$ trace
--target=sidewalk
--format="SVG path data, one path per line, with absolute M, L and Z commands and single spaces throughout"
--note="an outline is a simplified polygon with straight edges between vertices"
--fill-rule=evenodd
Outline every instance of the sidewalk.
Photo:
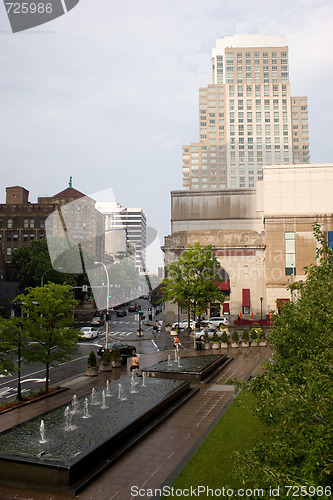
M 147 500 L 154 497 L 147 491 L 158 489 L 164 484 L 169 484 L 178 473 L 234 398 L 234 389 L 224 383 L 231 377 L 246 379 L 258 371 L 262 362 L 268 360 L 271 352 L 268 348 L 229 349 L 228 355 L 234 357 L 233 361 L 209 383 L 200 385 L 200 391 L 147 436 L 140 441 L 128 452 L 114 463 L 111 467 L 96 478 L 83 490 L 74 497 L 65 497 L 47 492 L 23 490 L 0 487 L 0 500 L 61 500 L 70 498 L 82 500 L 130 500 L 137 498 Z M 75 393 L 79 396 L 90 392 L 92 388 L 104 385 L 107 379 L 115 380 L 129 371 L 129 367 L 123 367 L 118 370 L 114 370 L 109 374 L 101 374 L 92 380 L 84 376 L 66 381 L 63 385 L 67 386 L 68 390 L 25 408 L 12 411 L 0 417 L 0 431 L 33 417 L 71 400 Z M 167 358 L 167 351 L 140 356 L 140 363 L 142 368 Z M 182 355 L 197 355 L 197 351 L 188 351 Z M 136 495 L 140 488 L 140 496 Z

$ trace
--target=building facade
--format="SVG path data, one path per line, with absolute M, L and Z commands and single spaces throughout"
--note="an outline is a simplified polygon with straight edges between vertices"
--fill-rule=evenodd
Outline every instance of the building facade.
M 288 49 L 284 37 L 264 35 L 242 35 L 238 34 L 217 40 L 216 45 L 212 52 L 212 83 L 206 87 L 199 90 L 199 141 L 183 147 L 183 190 L 203 189 L 246 188 L 255 186 L 258 179 L 262 179 L 263 165 L 297 164 L 310 163 L 309 150 L 308 106 L 306 97 L 292 97 L 290 93 Z
M 139 272 L 144 272 L 146 268 L 146 216 L 144 212 L 141 208 L 124 208 L 116 202 L 97 202 L 96 207 L 105 217 L 105 230 L 107 246 L 114 255 L 114 249 L 117 248 L 117 252 L 122 251 L 126 257 L 132 258 L 134 248 L 135 261 L 135 265 Z M 118 245 L 122 242 L 122 246 Z
M 171 212 L 172 228 L 171 235 L 164 238 L 165 265 L 177 260 L 182 251 L 197 242 L 204 246 L 211 244 L 222 269 L 221 275 L 223 279 L 221 287 L 225 294 L 225 301 L 222 305 L 210 304 L 206 314 L 217 313 L 229 314 L 235 318 L 242 314 L 244 318 L 251 319 L 253 314 L 256 319 L 266 319 L 271 311 L 277 311 L 284 301 L 293 299 L 287 285 L 294 281 L 305 279 L 305 266 L 315 262 L 316 250 L 316 241 L 313 234 L 313 223 L 318 221 L 331 246 L 333 239 L 333 206 L 331 194 L 333 187 L 333 164 L 310 164 L 312 165 L 267 166 L 263 168 L 263 179 L 258 181 L 257 188 L 239 189 L 177 191 L 171 192 Z M 167 302 L 165 309 L 165 321 L 173 321 L 177 316 L 177 306 Z

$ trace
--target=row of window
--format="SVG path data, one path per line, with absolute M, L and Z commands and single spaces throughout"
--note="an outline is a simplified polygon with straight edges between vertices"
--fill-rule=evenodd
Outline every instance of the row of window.
M 23 228 L 33 228 L 37 227 L 41 228 L 45 228 L 45 218 L 36 219 L 34 218 L 24 218 L 23 221 Z M 7 218 L 7 220 L 5 224 L 8 229 L 11 229 L 18 226 L 15 218 Z M 1 218 L 0 221 L 0 228 L 3 227 L 3 222 Z
M 41 232 L 36 235 L 35 233 L 23 233 L 22 237 L 22 241 L 27 242 L 27 241 L 31 241 L 37 238 L 42 239 L 46 236 L 44 232 Z M 19 234 L 15 233 L 7 233 L 6 236 L 6 241 L 9 242 L 18 242 L 20 239 Z M 2 240 L 2 234 L 0 234 L 0 243 Z

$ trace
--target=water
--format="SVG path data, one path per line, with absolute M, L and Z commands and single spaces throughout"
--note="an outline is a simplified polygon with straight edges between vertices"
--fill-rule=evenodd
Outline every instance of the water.
M 143 371 L 142 376 L 142 386 L 145 387 L 146 387 L 146 383 L 145 381 L 146 375 Z
M 103 388 L 102 395 L 102 402 L 101 409 L 107 409 L 108 407 L 106 405 L 106 396 L 105 391 Z
M 40 435 L 41 439 L 39 441 L 40 444 L 42 444 L 46 443 L 45 434 L 45 429 L 44 420 L 41 420 L 40 427 Z
M 77 395 L 74 395 L 72 401 L 72 407 L 71 412 L 74 414 L 78 412 L 79 411 Z
M 112 396 L 110 390 L 110 386 L 109 381 L 106 381 L 106 397 L 110 397 Z
M 83 414 L 82 418 L 86 419 L 91 417 L 91 415 L 89 413 L 89 406 L 88 399 L 87 396 L 84 400 L 84 405 Z
M 95 388 L 92 388 L 91 397 L 91 405 L 99 405 L 100 403 L 97 398 L 97 393 Z
M 71 413 L 69 405 L 68 407 L 67 405 L 64 412 L 65 422 L 65 431 L 72 431 L 77 429 L 77 426 L 73 425 L 72 422 L 73 413 Z
M 120 382 L 118 385 L 118 400 L 121 401 L 125 401 L 127 399 L 123 394 L 122 384 Z
M 168 366 L 171 366 L 171 356 L 172 355 L 168 354 Z
M 132 374 L 130 386 L 130 393 L 135 393 L 139 392 L 135 390 L 135 385 L 138 383 L 136 383 L 134 378 L 133 375 L 134 374 Z
M 120 386 L 117 382 L 110 383 L 110 393 L 115 396 L 113 404 L 106 409 L 102 410 L 101 405 L 103 398 L 102 389 L 97 389 L 93 396 L 101 403 L 97 405 L 91 405 L 91 392 L 77 398 L 77 412 L 72 414 L 72 403 L 56 408 L 0 434 L 0 450 L 6 450 L 6 454 L 12 457 L 29 458 L 38 460 L 46 458 L 57 463 L 67 464 L 90 447 L 95 447 L 108 436 L 117 433 L 122 428 L 137 419 L 150 408 L 167 397 L 170 393 L 181 385 L 183 381 L 156 379 L 146 377 L 141 385 L 139 378 L 135 389 L 138 393 L 130 394 L 130 376 L 122 377 Z M 107 391 L 104 386 L 105 398 L 107 398 Z M 117 395 L 121 397 L 118 403 Z M 41 427 L 41 417 L 44 421 Z

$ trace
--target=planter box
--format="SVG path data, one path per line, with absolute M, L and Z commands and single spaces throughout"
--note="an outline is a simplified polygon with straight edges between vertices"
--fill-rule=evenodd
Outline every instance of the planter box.
M 173 330 L 171 330 L 170 333 L 170 335 L 175 336 L 177 336 L 177 332 Z
M 267 346 L 267 342 L 265 341 L 260 341 L 259 343 L 259 347 L 262 347 Z
M 165 326 L 165 330 L 166 332 L 170 332 L 171 330 L 171 326 Z
M 239 344 L 234 342 L 232 344 L 231 342 L 231 347 L 234 348 L 238 348 L 239 346 Z
M 257 347 L 258 346 L 258 342 L 256 341 L 252 341 L 251 346 L 253 347 Z
M 211 343 L 209 342 L 204 342 L 203 344 L 203 348 L 204 350 L 208 350 L 211 349 Z
M 212 345 L 212 349 L 220 349 L 221 345 L 220 342 L 213 342 Z
M 86 367 L 86 376 L 97 376 L 98 374 L 98 368 L 96 367 Z
M 100 364 L 100 371 L 104 372 L 108 372 L 113 370 L 112 362 L 109 364 Z
M 116 367 L 120 367 L 122 365 L 122 361 L 114 360 L 112 362 L 112 366 L 116 368 Z
M 221 348 L 226 348 L 224 349 L 228 348 L 228 343 L 226 342 L 221 342 Z
M 242 347 L 249 347 L 249 343 L 247 342 L 242 342 L 241 346 L 242 344 Z

